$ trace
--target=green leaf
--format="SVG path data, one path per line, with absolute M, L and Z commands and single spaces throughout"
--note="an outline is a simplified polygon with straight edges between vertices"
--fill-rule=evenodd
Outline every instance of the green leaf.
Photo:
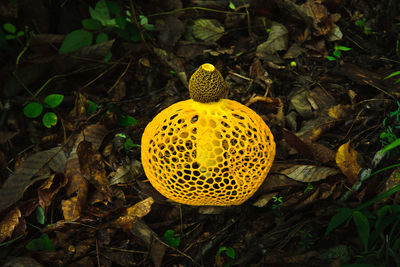
M 56 125 L 58 120 L 57 115 L 53 112 L 48 112 L 46 113 L 45 113 L 42 119 L 43 125 L 48 128 L 52 128 L 51 127 Z
M 97 2 L 94 9 L 91 7 L 89 7 L 89 12 L 92 18 L 95 19 L 99 20 L 104 26 L 116 26 L 115 19 L 111 19 L 109 10 L 107 6 L 107 4 L 105 0 L 101 0 Z
M 368 249 L 368 243 L 370 232 L 370 225 L 368 219 L 362 213 L 358 211 L 354 211 L 353 214 L 353 220 L 355 224 L 360 238 L 364 246 L 364 250 L 367 251 Z
M 17 35 L 15 36 L 20 37 L 24 35 L 24 32 L 22 31 L 18 31 Z
M 349 51 L 353 49 L 348 47 L 342 46 L 335 46 L 334 49 L 336 50 L 345 51 Z
M 348 208 L 340 208 L 338 214 L 334 215 L 329 223 L 328 227 L 326 231 L 325 235 L 329 234 L 331 231 L 335 229 L 343 223 L 349 219 L 350 219 L 353 213 L 353 210 Z
M 102 25 L 100 21 L 96 19 L 83 19 L 82 22 L 83 27 L 89 30 L 100 30 L 102 27 Z
M 125 151 L 130 151 L 132 148 L 136 147 L 140 147 L 140 145 L 134 143 L 131 138 L 127 138 L 125 142 L 124 143 L 124 147 Z
M 148 24 L 148 18 L 147 17 L 143 15 L 139 15 L 140 23 L 141 25 L 145 25 Z
M 126 19 L 120 15 L 116 15 L 115 19 L 117 24 L 120 29 L 125 30 L 126 24 Z
M 222 252 L 226 252 L 225 253 L 229 258 L 234 259 L 235 259 L 235 251 L 232 247 L 228 247 L 222 246 L 218 249 L 216 257 L 218 258 L 220 257 Z
M 4 25 L 3 23 L 3 27 L 5 31 L 9 33 L 14 34 L 16 33 L 16 28 L 13 24 L 9 23 L 5 23 Z
M 397 139 L 383 148 L 379 153 L 383 153 L 393 149 L 399 146 L 400 146 L 400 138 Z
M 119 5 L 114 1 L 107 1 L 107 5 L 109 12 L 110 12 L 116 16 L 121 15 L 121 10 Z
M 14 35 L 7 34 L 6 36 L 5 34 L 5 39 L 8 40 L 16 39 L 16 36 Z
M 336 59 L 336 57 L 330 56 L 326 56 L 326 58 L 330 61 L 335 61 Z
M 81 48 L 92 44 L 93 37 L 93 33 L 83 30 L 75 30 L 68 34 L 64 40 L 59 50 L 60 55 L 61 54 L 65 54 L 76 51 Z
M 35 211 L 36 218 L 37 222 L 43 225 L 45 222 L 45 216 L 43 208 L 40 206 L 38 206 Z
M 86 112 L 87 115 L 89 116 L 93 114 L 98 108 L 98 105 L 92 101 L 90 100 L 88 100 L 89 105 L 88 106 Z
M 339 50 L 335 50 L 334 52 L 333 50 L 333 54 L 336 58 L 340 58 L 341 56 L 341 52 Z
M 110 51 L 108 51 L 104 58 L 104 62 L 108 62 L 111 58 L 112 56 L 112 52 Z
M 60 105 L 63 100 L 64 96 L 65 95 L 57 94 L 49 94 L 44 100 L 44 102 L 48 107 L 53 108 L 54 108 Z
M 41 237 L 36 239 L 31 240 L 26 246 L 27 249 L 31 251 L 49 251 L 53 252 L 56 251 L 49 238 L 47 234 L 43 233 L 42 233 Z
M 172 230 L 170 229 L 165 232 L 163 236 L 163 241 L 167 244 L 173 247 L 178 247 L 180 244 L 180 238 L 175 238 L 174 235 L 175 234 L 174 230 Z
M 234 4 L 234 2 L 233 4 L 230 0 L 229 4 L 229 8 L 233 10 L 236 8 Z
M 124 127 L 129 126 L 131 126 L 137 123 L 137 120 L 135 119 L 131 116 L 127 115 L 122 115 L 118 117 L 119 123 L 119 125 Z
M 391 78 L 391 77 L 395 76 L 400 75 L 400 71 L 395 71 L 397 72 L 394 72 L 384 78 L 385 79 Z
M 102 33 L 99 33 L 96 39 L 96 44 L 98 44 L 102 43 L 106 41 L 108 41 L 108 35 L 106 33 L 100 32 Z
M 24 107 L 23 112 L 26 117 L 30 118 L 34 118 L 39 117 L 43 110 L 43 105 L 39 103 L 35 102 L 31 102 Z

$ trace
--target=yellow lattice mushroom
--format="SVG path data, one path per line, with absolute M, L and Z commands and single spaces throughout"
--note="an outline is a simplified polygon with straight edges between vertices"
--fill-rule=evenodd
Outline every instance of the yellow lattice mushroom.
M 166 197 L 180 203 L 192 205 L 215 205 L 224 206 L 241 204 L 255 193 L 264 180 L 271 167 L 275 154 L 275 144 L 272 133 L 261 117 L 249 108 L 235 101 L 223 98 L 225 94 L 225 83 L 219 71 L 212 64 L 203 64 L 192 76 L 189 83 L 189 91 L 192 99 L 176 103 L 160 112 L 147 126 L 142 137 L 142 163 L 146 174 L 153 187 Z

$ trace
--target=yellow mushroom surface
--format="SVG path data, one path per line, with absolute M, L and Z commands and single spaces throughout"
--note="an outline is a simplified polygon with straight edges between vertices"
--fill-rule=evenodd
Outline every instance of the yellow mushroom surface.
M 179 203 L 191 205 L 216 205 L 221 206 L 240 205 L 254 194 L 267 176 L 275 155 L 275 144 L 272 133 L 261 117 L 249 108 L 233 100 L 219 98 L 214 101 L 207 101 L 214 98 L 207 94 L 206 101 L 200 102 L 192 99 L 176 103 L 160 112 L 147 126 L 142 137 L 142 163 L 146 174 L 153 187 L 166 197 Z M 225 82 L 218 79 L 209 79 L 209 85 L 202 79 L 200 85 L 192 82 L 198 80 L 195 75 L 200 72 L 219 72 L 210 64 L 203 64 L 200 71 L 196 71 L 191 78 L 190 86 L 192 89 L 201 87 L 204 92 L 214 91 L 221 95 L 225 94 Z M 212 74 L 207 77 L 219 76 Z M 198 95 L 193 98 L 198 99 Z

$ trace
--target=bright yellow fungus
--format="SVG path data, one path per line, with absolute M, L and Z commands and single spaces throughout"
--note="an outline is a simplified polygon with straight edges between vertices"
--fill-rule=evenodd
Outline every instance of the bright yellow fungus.
M 254 194 L 267 176 L 275 156 L 275 143 L 272 133 L 261 117 L 249 108 L 235 101 L 222 98 L 225 93 L 225 83 L 220 73 L 210 64 L 203 64 L 193 75 L 190 80 L 189 89 L 191 96 L 196 98 L 174 104 L 160 112 L 147 126 L 142 137 L 142 163 L 146 174 L 153 187 L 166 197 L 179 203 L 191 205 L 216 205 L 221 206 L 240 205 Z M 203 100 L 214 99 L 211 101 L 198 101 Z

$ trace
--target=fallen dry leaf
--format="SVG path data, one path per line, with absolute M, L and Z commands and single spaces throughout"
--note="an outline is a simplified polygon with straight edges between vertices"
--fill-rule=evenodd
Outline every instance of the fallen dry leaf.
M 15 228 L 19 222 L 21 217 L 21 212 L 18 207 L 16 207 L 9 212 L 5 215 L 5 216 L 0 222 L 0 243 L 2 243 L 6 239 L 11 237 L 13 233 Z
M 348 141 L 348 142 L 339 147 L 336 154 L 336 161 L 337 165 L 345 176 L 346 176 L 351 184 L 353 184 L 358 181 L 358 173 L 361 168 L 359 164 L 358 165 L 357 157 L 358 153 L 350 146 L 350 141 Z
M 139 219 L 143 217 L 149 213 L 151 209 L 151 205 L 155 202 L 154 201 L 152 197 L 149 197 L 133 205 L 126 210 L 126 215 L 124 215 L 120 217 L 113 222 L 113 225 L 117 227 L 122 229 L 127 232 L 131 232 L 130 231 L 134 222 Z
M 288 32 L 287 28 L 283 25 L 279 23 L 275 22 L 272 22 L 272 23 L 267 41 L 257 46 L 256 52 L 258 56 L 262 57 L 262 55 L 271 55 L 277 52 L 278 51 L 286 50 L 287 49 L 288 41 Z
M 336 169 L 330 168 L 329 167 L 310 165 L 290 165 L 284 169 L 280 169 L 280 173 L 285 175 L 290 178 L 304 183 L 319 181 L 325 179 L 330 176 L 338 174 L 340 172 Z
M 29 156 L 19 168 L 15 172 L 15 173 L 8 178 L 0 189 L 0 211 L 8 207 L 20 199 L 31 184 L 40 179 L 44 179 L 48 177 L 50 173 L 50 170 L 45 171 L 46 167 L 48 167 L 50 162 L 54 160 L 58 162 L 57 157 L 65 158 L 65 155 L 59 146 L 51 149 L 44 151 L 39 152 Z M 40 171 L 40 177 L 35 178 L 39 173 Z M 55 164 L 56 166 L 59 164 Z

